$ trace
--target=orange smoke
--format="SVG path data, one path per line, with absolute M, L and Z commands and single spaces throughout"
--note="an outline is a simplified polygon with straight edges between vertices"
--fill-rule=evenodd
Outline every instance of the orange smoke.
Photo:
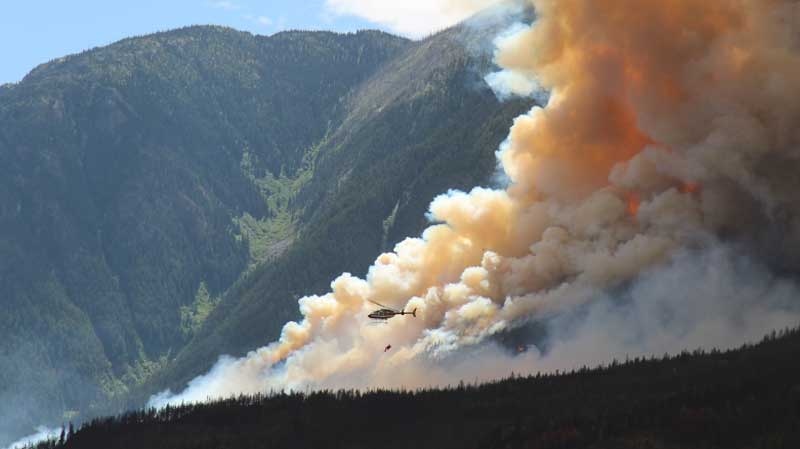
M 699 183 L 693 182 L 685 182 L 680 186 L 680 191 L 683 193 L 691 194 L 695 194 L 699 192 L 701 187 Z
M 796 199 L 800 138 L 800 103 L 795 98 L 800 89 L 800 3 L 795 0 L 531 0 L 537 11 L 537 22 L 500 42 L 496 62 L 513 77 L 499 78 L 516 83 L 522 78 L 551 92 L 549 103 L 515 119 L 500 161 L 511 182 L 507 191 L 480 188 L 438 196 L 429 207 L 434 222 L 419 238 L 408 239 L 377 259 L 364 280 L 345 273 L 333 282 L 329 293 L 301 298 L 302 321 L 285 324 L 280 340 L 237 361 L 221 365 L 170 402 L 290 386 L 325 385 L 347 386 L 426 385 L 432 382 L 430 367 L 440 362 L 439 356 L 480 342 L 519 323 L 551 316 L 597 299 L 597 292 L 637 278 L 643 271 L 665 262 L 679 249 L 705 242 L 707 233 L 746 221 L 739 209 L 743 193 L 761 203 L 765 212 L 778 206 L 796 222 L 800 205 Z M 392 320 L 384 326 L 371 326 L 367 314 L 374 307 L 370 301 L 418 311 L 414 320 Z M 476 369 L 492 376 L 490 362 Z M 444 373 L 438 380 L 448 382 L 456 374 Z M 395 349 L 385 355 L 383 348 L 389 340 Z M 271 370 L 278 360 L 286 361 L 280 370 Z
M 641 201 L 639 195 L 635 193 L 629 193 L 627 196 L 627 210 L 630 216 L 635 218 L 641 205 Z
M 509 71 L 535 74 L 536 82 L 553 93 L 547 108 L 533 111 L 523 125 L 513 129 L 511 139 L 514 144 L 503 158 L 505 167 L 516 184 L 516 193 L 531 196 L 535 192 L 574 199 L 585 195 L 607 184 L 609 172 L 615 164 L 628 160 L 649 144 L 674 144 L 661 131 L 655 117 L 679 116 L 692 98 L 687 79 L 686 64 L 702 57 L 720 36 L 744 24 L 744 11 L 740 1 L 722 1 L 700 2 L 693 0 L 639 1 L 532 0 L 539 16 L 558 19 L 542 21 L 517 37 L 506 41 L 497 56 L 497 63 Z M 731 52 L 731 65 L 741 65 L 744 51 Z M 706 82 L 714 82 L 714 69 L 702 74 Z

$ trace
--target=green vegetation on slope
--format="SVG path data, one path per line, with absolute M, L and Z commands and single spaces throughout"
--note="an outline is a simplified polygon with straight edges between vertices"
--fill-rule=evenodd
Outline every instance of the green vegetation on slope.
M 490 63 L 488 54 L 473 53 L 463 46 L 462 29 L 455 28 L 414 44 L 385 65 L 348 98 L 345 118 L 310 151 L 303 172 L 310 176 L 277 181 L 289 193 L 288 209 L 293 220 L 291 244 L 281 253 L 256 268 L 227 292 L 196 337 L 177 355 L 175 362 L 141 389 L 131 405 L 140 405 L 151 393 L 165 388 L 182 389 L 188 380 L 208 370 L 221 354 L 239 355 L 277 339 L 282 324 L 298 317 L 297 299 L 305 295 L 325 293 L 333 279 L 342 272 L 364 274 L 374 258 L 405 237 L 419 235 L 426 224 L 425 213 L 432 198 L 452 188 L 463 189 L 489 184 L 496 166 L 495 153 L 515 117 L 532 106 L 529 100 L 500 103 L 478 75 Z M 261 238 L 261 248 L 270 248 L 269 238 Z M 259 236 L 258 223 L 249 234 Z M 268 221 L 263 224 L 266 228 L 277 224 Z
M 289 198 L 308 175 L 303 168 L 311 149 L 344 117 L 347 98 L 365 80 L 410 44 L 407 40 L 378 32 L 339 34 L 323 32 L 285 32 L 267 38 L 218 27 L 194 27 L 121 41 L 113 45 L 52 61 L 35 69 L 22 82 L 0 88 L 0 298 L 4 311 L 0 316 L 0 443 L 43 422 L 60 422 L 64 414 L 104 406 L 147 378 L 185 345 L 203 324 L 220 296 L 255 263 L 278 253 L 294 238 L 297 218 L 288 211 Z
M 211 312 L 219 302 L 220 298 L 212 298 L 209 293 L 205 282 L 202 281 L 195 296 L 195 301 L 188 305 L 181 306 L 180 310 L 181 316 L 181 330 L 187 336 L 193 335 L 202 325 Z
M 375 31 L 346 34 L 290 31 L 265 38 L 218 27 L 194 27 L 127 40 L 44 64 L 19 83 L 0 88 L 0 299 L 9 312 L 0 318 L 0 444 L 42 422 L 60 422 L 68 416 L 80 421 L 101 411 L 118 411 L 167 386 L 177 388 L 209 367 L 220 354 L 241 354 L 275 339 L 284 322 L 297 317 L 297 297 L 327 290 L 330 281 L 343 270 L 363 274 L 373 258 L 406 236 L 418 235 L 426 224 L 424 215 L 431 198 L 452 188 L 466 189 L 489 183 L 495 167 L 494 154 L 515 116 L 530 107 L 531 101 L 500 103 L 480 79 L 490 65 L 490 54 L 473 49 L 475 40 L 490 42 L 493 32 L 476 37 L 473 30 L 455 28 L 416 43 Z

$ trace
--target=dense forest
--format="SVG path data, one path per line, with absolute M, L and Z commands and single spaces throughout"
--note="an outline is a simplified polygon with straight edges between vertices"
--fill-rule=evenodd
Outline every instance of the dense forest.
M 329 123 L 342 120 L 342 99 L 409 43 L 384 33 L 289 33 L 267 38 L 218 27 L 193 27 L 129 40 L 46 63 L 0 93 L 0 298 L 4 311 L 0 316 L 0 445 L 6 432 L 71 417 L 123 394 L 161 366 L 193 337 L 222 294 L 263 256 L 254 247 L 276 245 L 288 238 L 288 231 L 268 233 L 272 240 L 254 238 L 251 227 L 263 226 L 284 211 L 255 178 L 296 174 L 309 146 L 324 136 Z
M 128 39 L 40 65 L 18 83 L 0 86 L 0 306 L 0 446 L 38 425 L 122 411 L 166 387 L 177 388 L 212 365 L 220 354 L 238 355 L 275 339 L 284 321 L 297 317 L 297 297 L 324 291 L 339 272 L 363 273 L 374 257 L 403 238 L 421 232 L 429 200 L 448 189 L 490 184 L 495 165 L 494 154 L 514 118 L 533 104 L 529 99 L 500 103 L 482 80 L 491 63 L 490 42 L 496 31 L 454 28 L 416 42 L 372 30 L 347 34 L 295 31 L 259 36 L 219 27 L 198 26 Z
M 428 223 L 425 214 L 432 198 L 449 190 L 491 185 L 496 165 L 495 151 L 506 136 L 513 119 L 533 105 L 530 99 L 499 102 L 480 77 L 487 70 L 491 55 L 471 46 L 468 39 L 481 40 L 472 29 L 453 28 L 417 43 L 381 68 L 368 82 L 361 85 L 350 101 L 342 126 L 332 131 L 321 143 L 313 163 L 313 172 L 292 197 L 288 208 L 303 224 L 295 231 L 293 243 L 279 256 L 261 264 L 228 291 L 202 328 L 166 369 L 156 373 L 142 391 L 150 393 L 168 388 L 179 390 L 192 378 L 210 368 L 221 354 L 240 355 L 276 339 L 282 324 L 298 317 L 297 298 L 329 291 L 331 281 L 343 271 L 362 275 L 379 254 L 407 236 L 417 236 Z M 494 31 L 485 31 L 484 42 L 489 42 Z
M 179 406 L 130 412 L 116 417 L 95 419 L 73 433 L 67 430 L 63 443 L 53 441 L 40 444 L 36 449 L 131 448 L 319 448 L 323 447 L 448 448 L 792 448 L 800 446 L 800 333 L 800 329 L 770 334 L 762 342 L 726 352 L 685 352 L 675 356 L 615 361 L 603 367 L 524 377 L 514 377 L 481 386 L 459 384 L 450 388 L 413 391 L 329 391 L 302 393 L 275 392 L 263 395 L 233 398 L 208 404 Z

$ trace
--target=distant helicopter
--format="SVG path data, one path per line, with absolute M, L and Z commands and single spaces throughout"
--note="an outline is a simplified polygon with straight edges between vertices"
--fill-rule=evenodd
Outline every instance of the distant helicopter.
M 368 314 L 369 318 L 377 320 L 387 320 L 397 315 L 411 315 L 416 317 L 416 307 L 411 312 L 401 311 L 396 310 L 383 305 L 375 301 L 369 300 L 371 302 L 383 308 Z

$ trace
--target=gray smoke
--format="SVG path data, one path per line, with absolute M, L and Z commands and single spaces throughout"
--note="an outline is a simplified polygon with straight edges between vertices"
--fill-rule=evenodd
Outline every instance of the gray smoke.
M 532 0 L 538 19 L 499 38 L 495 59 L 503 72 L 489 79 L 500 95 L 548 92 L 547 103 L 515 119 L 499 159 L 510 184 L 503 190 L 476 188 L 469 192 L 450 192 L 433 200 L 429 213 L 433 223 L 420 238 L 407 239 L 377 258 L 364 280 L 346 273 L 332 282 L 330 294 L 299 299 L 302 321 L 286 323 L 279 340 L 238 359 L 225 358 L 176 396 L 166 391 L 152 400 L 153 405 L 288 388 L 441 385 L 464 379 L 489 379 L 512 372 L 529 373 L 603 362 L 615 357 L 673 352 L 699 347 L 729 348 L 754 339 L 772 329 L 797 324 L 797 289 L 792 279 L 800 237 L 800 176 L 800 99 L 800 3 L 791 1 L 719 0 L 714 2 L 613 0 L 601 4 L 587 0 Z M 417 309 L 417 319 L 392 319 L 384 326 L 370 326 L 371 300 L 399 308 Z M 503 338 L 527 326 L 538 326 L 546 331 L 525 345 L 540 347 L 512 355 L 502 345 Z

